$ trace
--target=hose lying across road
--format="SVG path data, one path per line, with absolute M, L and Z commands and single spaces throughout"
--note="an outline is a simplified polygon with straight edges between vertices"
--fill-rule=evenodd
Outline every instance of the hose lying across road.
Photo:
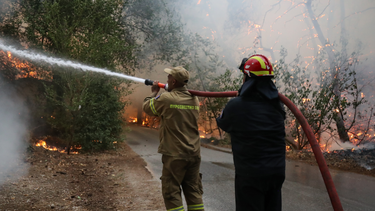
M 325 184 L 328 193 L 334 210 L 337 211 L 343 211 L 343 209 L 334 184 L 322 152 L 321 153 L 320 147 L 313 132 L 306 119 L 301 112 L 296 106 L 295 104 L 291 102 L 288 98 L 283 95 L 279 93 L 279 97 L 282 102 L 290 109 L 297 119 L 302 127 L 304 132 L 306 135 L 313 151 Z M 222 92 L 205 92 L 201 91 L 189 90 L 190 93 L 196 96 L 207 97 L 233 97 L 237 96 L 238 91 Z

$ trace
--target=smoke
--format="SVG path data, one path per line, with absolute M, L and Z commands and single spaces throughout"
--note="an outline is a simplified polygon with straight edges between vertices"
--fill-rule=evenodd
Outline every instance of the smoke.
M 330 148 L 329 147 L 329 151 L 338 150 L 342 150 L 355 149 L 355 150 L 359 148 L 353 144 L 349 142 L 342 143 L 340 142 L 333 142 Z
M 26 122 L 27 116 L 27 109 L 22 105 L 22 101 L 16 96 L 16 92 L 9 85 L 2 81 L 0 76 L 0 184 L 4 183 L 7 180 L 16 179 L 24 174 L 28 169 L 26 165 L 22 160 L 23 156 L 26 151 L 26 144 L 25 140 L 27 133 L 27 126 Z
M 337 141 L 333 142 L 331 146 L 330 146 L 328 151 L 341 150 L 370 150 L 375 149 L 375 143 L 370 142 L 363 144 L 357 146 L 349 142 L 345 142 L 343 143 L 340 141 Z

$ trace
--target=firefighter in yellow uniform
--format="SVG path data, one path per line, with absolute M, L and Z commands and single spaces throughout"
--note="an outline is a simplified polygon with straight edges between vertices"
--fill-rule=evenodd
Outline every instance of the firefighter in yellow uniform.
M 168 91 L 158 96 L 157 95 L 160 89 L 157 85 L 158 81 L 155 81 L 151 89 L 152 95 L 144 99 L 143 111 L 149 115 L 160 117 L 160 135 L 159 133 L 160 143 L 158 152 L 162 154 L 162 160 L 163 166 L 161 179 L 162 187 L 162 193 L 167 211 L 184 211 L 181 193 L 182 188 L 189 211 L 204 211 L 202 196 L 203 192 L 200 169 L 201 158 L 200 153 L 200 140 L 198 128 L 199 106 L 199 102 L 197 97 L 191 95 L 185 86 L 189 79 L 189 74 L 187 70 L 180 66 L 172 68 L 167 68 L 164 70 L 168 75 Z

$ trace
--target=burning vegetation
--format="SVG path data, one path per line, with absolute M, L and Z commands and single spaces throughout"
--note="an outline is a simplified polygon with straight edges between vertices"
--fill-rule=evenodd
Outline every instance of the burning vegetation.
M 148 116 L 148 115 L 143 112 L 141 112 L 141 113 L 137 115 L 131 114 L 134 112 L 130 112 L 132 113 L 126 117 L 126 121 L 130 124 L 136 124 L 142 126 L 153 128 L 158 128 L 160 123 L 160 119 L 157 117 Z M 138 117 L 133 117 L 136 116 Z
M 86 117 L 92 119 L 92 114 L 80 112 L 82 105 L 86 109 L 90 107 L 87 103 L 87 94 L 88 84 L 83 84 L 78 80 L 89 80 L 87 75 L 79 73 L 75 75 L 67 71 L 65 76 L 62 70 L 52 73 L 53 67 L 38 67 L 28 62 L 14 57 L 11 52 L 0 51 L 0 58 L 1 76 L 8 82 L 13 84 L 21 97 L 23 102 L 31 112 L 30 117 L 30 127 L 28 132 L 31 136 L 31 141 L 34 146 L 44 148 L 51 151 L 70 154 L 78 154 L 81 149 L 100 149 L 113 148 L 115 143 L 120 140 L 117 136 L 113 141 L 111 137 L 118 132 L 108 134 L 104 133 L 87 133 L 93 129 L 83 128 L 93 126 L 91 125 L 87 126 L 87 121 L 77 118 L 76 114 L 81 113 L 80 117 Z M 68 92 L 75 96 L 77 90 L 64 90 L 65 89 L 75 88 L 79 89 L 81 83 L 83 90 L 78 90 L 83 93 L 79 94 L 78 105 L 73 105 L 78 99 L 73 96 L 67 96 Z M 115 95 L 113 95 L 112 103 L 118 107 L 112 107 L 122 111 L 124 102 L 119 102 Z M 108 84 L 107 91 L 120 92 L 113 86 Z M 72 84 L 63 84 L 67 77 L 71 77 L 77 80 L 68 82 Z M 99 83 L 99 85 L 93 85 L 92 91 L 106 83 Z M 119 115 L 117 120 L 114 116 L 113 121 L 118 121 L 115 125 L 121 125 Z M 79 140 L 77 136 L 81 131 L 85 131 L 84 135 L 81 134 Z M 114 131 L 122 131 L 121 126 L 118 126 Z M 58 80 L 54 80 L 52 75 L 57 76 Z M 119 111 L 114 111 L 113 114 L 118 115 Z M 108 115 L 101 112 L 95 112 L 98 114 Z M 97 136 L 97 134 L 101 134 L 103 137 Z M 108 96 L 108 92 L 103 94 Z M 85 77 L 78 77 L 83 75 Z M 99 128 L 106 128 L 109 126 Z M 45 69 L 51 69 L 50 71 Z
M 0 63 L 1 66 L 3 66 L 2 74 L 7 78 L 11 80 L 17 80 L 23 78 L 34 78 L 40 80 L 50 81 L 52 80 L 52 76 L 51 71 L 47 71 L 37 67 L 30 63 L 13 56 L 11 52 L 7 51 L 7 52 L 0 50 L 0 59 L 2 60 L 2 64 Z
M 79 150 L 82 149 L 82 146 L 78 145 L 76 145 L 68 147 L 63 145 L 63 141 L 57 138 L 54 138 L 50 136 L 48 136 L 36 141 L 35 146 L 38 147 L 42 147 L 47 150 L 52 151 L 56 151 L 61 153 L 74 154 L 79 154 Z

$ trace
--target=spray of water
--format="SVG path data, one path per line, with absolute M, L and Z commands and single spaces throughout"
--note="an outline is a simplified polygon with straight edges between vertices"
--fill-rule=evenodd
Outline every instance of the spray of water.
M 113 76 L 123 78 L 137 82 L 144 83 L 145 79 L 140 78 L 126 75 L 120 73 L 112 72 L 108 70 L 95 67 L 82 64 L 74 62 L 68 60 L 64 60 L 59 58 L 51 57 L 41 54 L 36 53 L 26 50 L 19 50 L 12 46 L 7 45 L 3 44 L 0 39 L 0 48 L 4 51 L 8 51 L 15 55 L 19 57 L 25 58 L 36 62 L 44 62 L 53 65 L 57 65 L 63 67 L 70 67 L 75 69 L 79 69 L 85 71 L 89 71 L 101 73 L 111 76 Z

